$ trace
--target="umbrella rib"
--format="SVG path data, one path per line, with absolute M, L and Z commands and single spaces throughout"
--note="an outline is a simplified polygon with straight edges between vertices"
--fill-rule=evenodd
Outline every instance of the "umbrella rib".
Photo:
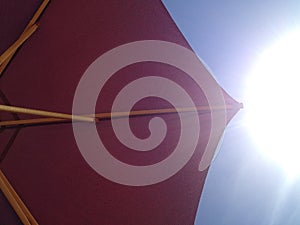
M 33 109 L 21 107 L 12 106 L 4 105 L 0 105 L 0 111 L 4 111 L 8 112 L 17 113 L 27 114 L 39 116 L 51 117 L 63 119 L 80 121 L 87 122 L 94 122 L 94 118 L 85 116 L 74 115 L 68 114 L 63 113 L 53 112 L 42 110 Z
M 34 33 L 38 27 L 39 26 L 35 24 L 29 28 L 18 38 L 16 42 L 9 47 L 0 57 L 0 64 L 4 63 L 10 56 Z
M 37 225 L 37 223 L 24 204 L 17 194 L 9 183 L 2 171 L 0 169 L 0 188 L 3 193 L 9 202 L 20 219 L 24 225 Z
M 15 42 L 18 42 L 17 47 L 15 46 L 16 47 L 11 46 L 10 49 L 11 47 L 10 51 L 5 54 L 5 51 L 1 57 L 3 56 L 3 63 L 1 60 L 0 67 L 0 75 L 1 75 L 11 60 L 17 50 L 25 40 L 29 38 L 31 35 L 36 29 L 37 28 L 35 24 L 38 19 L 46 7 L 49 2 L 49 0 L 44 0 L 27 25 L 17 41 Z M 31 33 L 28 37 L 24 39 L 28 33 L 32 32 Z M 7 52 L 9 50 L 8 48 Z M 20 42 L 21 40 L 21 44 Z
M 30 119 L 3 121 L 0 122 L 0 126 L 4 127 L 15 126 L 19 126 L 26 125 L 24 126 L 36 125 L 56 123 L 69 122 L 73 120 L 78 121 L 83 121 L 81 120 L 77 120 L 73 118 L 80 117 L 93 119 L 93 122 L 97 120 L 115 119 L 119 118 L 128 117 L 142 116 L 159 115 L 165 114 L 180 113 L 195 112 L 195 111 L 199 112 L 215 110 L 232 109 L 237 108 L 237 105 L 224 105 L 222 106 L 203 106 L 193 107 L 171 108 L 160 109 L 140 110 L 136 110 L 128 112 L 118 112 L 98 113 L 93 115 L 89 115 L 79 116 L 70 115 L 66 118 L 56 117 L 58 118 L 51 117 L 47 117 Z M 240 103 L 238 106 L 240 108 L 242 107 Z M 0 109 L 1 111 L 1 104 Z

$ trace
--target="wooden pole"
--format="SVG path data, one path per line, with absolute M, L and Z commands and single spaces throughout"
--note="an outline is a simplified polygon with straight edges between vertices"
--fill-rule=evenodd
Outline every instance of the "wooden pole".
M 32 119 L 16 120 L 4 121 L 0 121 L 0 127 L 3 126 L 3 127 L 8 126 L 26 125 L 42 124 L 53 123 L 60 122 L 71 121 L 67 119 L 54 118 L 52 117 L 47 117 L 45 118 L 38 118 Z
M 2 190 L 2 186 L 4 187 L 5 185 L 7 191 L 10 193 L 9 198 L 13 197 L 14 198 L 13 202 L 18 204 L 20 209 L 22 210 L 24 215 L 26 216 L 28 221 L 29 221 L 31 225 L 38 225 L 37 221 L 35 219 L 32 215 L 29 210 L 16 192 L 5 176 L 1 170 L 0 170 L 1 188 Z M 22 222 L 25 224 L 23 221 Z
M 116 118 L 130 116 L 137 116 L 156 115 L 163 114 L 176 113 L 180 113 L 197 111 L 198 112 L 202 111 L 215 110 L 228 109 L 233 107 L 230 105 L 225 105 L 223 106 L 211 106 L 213 107 L 208 106 L 188 107 L 176 108 L 156 109 L 145 110 L 141 110 L 126 112 L 119 112 L 103 113 L 95 114 L 95 118 L 99 119 L 99 120 L 103 119 Z
M 3 179 L 3 174 L 1 171 L 0 176 L 0 187 L 3 193 L 18 216 L 24 225 L 31 225 L 31 224 L 26 216 L 24 212 L 13 195 Z
M 46 7 L 49 2 L 49 0 L 44 0 L 38 9 L 35 13 L 31 20 L 29 22 L 25 29 L 25 30 L 32 26 L 34 24 L 35 24 L 38 19 Z
M 67 114 L 55 112 L 46 111 L 42 110 L 31 109 L 27 108 L 12 106 L 4 105 L 0 105 L 0 111 L 5 111 L 15 113 L 29 114 L 32 115 L 50 117 L 59 118 L 63 119 L 80 121 L 87 122 L 94 122 L 95 119 L 92 117 L 83 116 Z
M 38 27 L 38 25 L 34 25 L 29 28 L 18 38 L 16 42 L 9 47 L 0 57 L 0 64 L 4 63 L 9 57 L 11 55 L 29 38 L 36 30 Z
M 224 105 L 222 106 L 199 106 L 195 108 L 194 107 L 176 108 L 178 109 L 173 108 L 159 109 L 143 110 L 139 110 L 128 112 L 121 112 L 101 113 L 95 114 L 94 117 L 99 120 L 119 118 L 130 116 L 129 117 L 137 116 L 156 115 L 175 113 L 182 113 L 195 111 L 199 112 L 204 111 L 213 110 L 232 109 L 237 107 L 238 106 L 232 105 Z M 26 125 L 43 124 L 61 122 L 66 122 L 72 120 L 70 119 L 58 118 L 54 118 L 46 117 L 48 118 L 27 119 L 23 120 L 1 121 L 0 122 L 0 126 L 9 126 Z M 242 107 L 241 103 L 238 107 L 241 108 Z M 90 115 L 86 115 L 84 116 L 91 117 L 91 115 Z
M 24 35 L 29 28 L 34 25 L 44 10 L 49 2 L 49 0 L 44 0 L 43 2 L 35 13 L 34 15 L 25 28 L 21 35 L 21 36 Z M 9 56 L 2 64 L 0 62 L 0 75 L 2 74 L 5 69 L 12 58 L 16 51 L 15 49 Z

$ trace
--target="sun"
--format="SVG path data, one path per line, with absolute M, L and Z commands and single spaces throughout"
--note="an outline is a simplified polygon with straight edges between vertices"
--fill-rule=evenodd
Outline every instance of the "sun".
M 288 34 L 277 41 L 264 51 L 253 69 L 248 80 L 245 100 L 246 120 L 247 125 L 254 139 L 263 155 L 275 161 L 285 170 L 288 177 L 300 177 L 300 30 Z

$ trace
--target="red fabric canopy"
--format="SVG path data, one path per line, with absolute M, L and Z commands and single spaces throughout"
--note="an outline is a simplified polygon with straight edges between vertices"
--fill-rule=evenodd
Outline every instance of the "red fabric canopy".
M 70 123 L 22 128 L 12 144 L 6 157 L 1 164 L 1 168 L 34 216 L 41 225 L 62 224 L 66 225 L 101 224 L 113 225 L 120 224 L 158 225 L 193 224 L 207 172 L 198 170 L 199 164 L 210 135 L 211 127 L 211 114 L 209 109 L 198 114 L 201 126 L 200 137 L 194 154 L 185 166 L 173 176 L 161 182 L 145 186 L 134 186 L 119 184 L 101 176 L 87 163 L 78 149 Z M 71 113 L 74 94 L 80 79 L 88 68 L 99 56 L 112 49 L 123 44 L 143 40 L 160 40 L 175 43 L 190 49 L 187 43 L 161 2 L 157 0 L 132 0 L 122 4 L 118 1 L 84 1 L 52 0 L 39 22 L 39 28 L 18 52 L 3 75 L 0 79 L 1 103 L 19 106 L 67 113 Z M 145 76 L 160 76 L 171 79 L 185 89 L 196 105 L 209 105 L 203 92 L 187 74 L 181 70 L 163 63 L 151 62 L 130 64 L 111 76 L 100 93 L 96 107 L 96 112 L 110 112 L 114 99 L 120 90 L 130 82 Z M 166 123 L 168 131 L 166 137 L 158 147 L 148 152 L 138 152 L 123 145 L 114 134 L 110 119 L 97 123 L 98 134 L 112 155 L 124 163 L 138 166 L 149 165 L 159 162 L 171 155 L 180 135 L 180 124 L 178 114 L 160 115 Z M 1 34 L 0 53 L 9 47 L 22 31 L 41 2 L 32 0 L 24 2 L 8 0 L 0 2 L 0 19 Z M 131 118 L 130 125 L 133 133 L 141 139 L 149 136 L 148 124 L 153 115 Z M 167 108 L 173 107 L 170 103 L 160 98 L 148 97 L 134 105 L 134 110 L 140 109 Z M 20 224 L 5 199 L 1 195 L 0 204 L 0 224 Z M 16 129 L 4 129 L 0 134 L 0 150 L 3 150 Z M 223 91 L 226 105 L 238 105 L 235 101 Z M 227 123 L 232 118 L 239 108 L 227 109 Z M 0 120 L 14 119 L 12 114 L 0 112 Z M 32 118 L 29 116 L 20 114 L 19 118 Z M 185 148 L 191 147 L 186 143 Z

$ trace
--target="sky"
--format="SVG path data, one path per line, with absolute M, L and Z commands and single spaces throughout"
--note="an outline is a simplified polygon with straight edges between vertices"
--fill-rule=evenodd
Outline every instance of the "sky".
M 300 225 L 300 176 L 290 178 L 282 167 L 278 163 L 262 154 L 262 148 L 257 146 L 257 141 L 249 130 L 246 122 L 247 106 L 246 90 L 249 77 L 258 60 L 266 49 L 283 36 L 295 30 L 300 30 L 300 0 L 262 0 L 242 1 L 230 0 L 226 1 L 206 0 L 162 0 L 166 7 L 179 28 L 184 35 L 195 52 L 205 63 L 221 86 L 234 98 L 244 104 L 244 109 L 239 112 L 227 127 L 221 147 L 212 164 L 207 178 L 198 209 L 195 225 Z M 276 118 L 279 122 L 286 117 Z M 300 146 L 292 146 L 299 150 Z M 273 79 L 268 78 L 271 84 Z

